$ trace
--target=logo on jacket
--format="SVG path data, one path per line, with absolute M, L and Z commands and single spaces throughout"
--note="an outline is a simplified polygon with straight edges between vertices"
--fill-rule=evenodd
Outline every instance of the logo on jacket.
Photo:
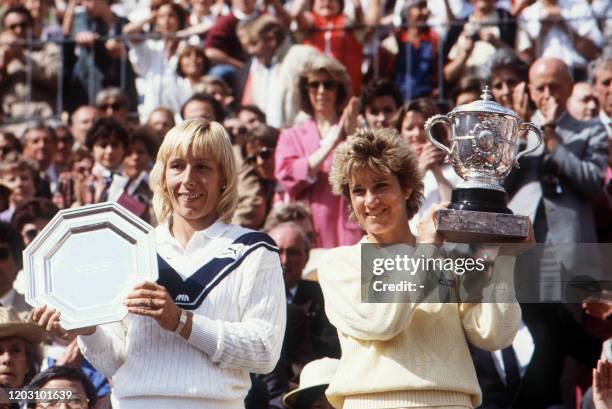
M 220 258 L 231 258 L 236 259 L 241 250 L 244 246 L 243 244 L 237 243 L 231 245 L 220 254 Z
M 175 301 L 178 302 L 188 302 L 190 301 L 190 297 L 186 294 L 178 294 L 176 297 Z

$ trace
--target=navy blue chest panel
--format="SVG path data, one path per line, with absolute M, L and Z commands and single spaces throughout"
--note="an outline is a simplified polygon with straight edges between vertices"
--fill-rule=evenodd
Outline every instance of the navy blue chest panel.
M 222 281 L 238 268 L 250 253 L 263 246 L 272 251 L 279 252 L 276 244 L 269 236 L 260 232 L 249 232 L 239 237 L 218 256 L 213 258 L 201 267 L 185 280 L 158 254 L 159 278 L 156 282 L 165 287 L 177 305 L 181 308 L 188 310 L 196 310 L 212 290 Z

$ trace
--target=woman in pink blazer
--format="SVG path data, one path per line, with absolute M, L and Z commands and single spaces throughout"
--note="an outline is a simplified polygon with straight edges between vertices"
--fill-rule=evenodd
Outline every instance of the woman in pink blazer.
M 333 195 L 328 179 L 336 146 L 355 130 L 358 111 L 358 99 L 351 96 L 350 80 L 346 70 L 337 60 L 325 55 L 321 55 L 308 62 L 297 80 L 299 102 L 302 110 L 311 116 L 309 120 L 281 133 L 276 150 L 276 178 L 292 200 L 304 201 L 309 205 L 312 211 L 317 240 L 312 246 L 327 248 L 354 244 L 363 236 L 360 227 L 354 220 L 350 220 L 347 205 L 343 198 Z

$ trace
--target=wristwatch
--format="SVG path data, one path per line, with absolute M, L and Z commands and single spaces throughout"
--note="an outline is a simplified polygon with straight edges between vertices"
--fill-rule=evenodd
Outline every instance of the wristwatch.
M 180 335 L 183 329 L 187 322 L 188 318 L 188 315 L 186 310 L 181 309 L 181 314 L 179 318 L 179 322 L 177 327 L 174 331 L 175 333 Z

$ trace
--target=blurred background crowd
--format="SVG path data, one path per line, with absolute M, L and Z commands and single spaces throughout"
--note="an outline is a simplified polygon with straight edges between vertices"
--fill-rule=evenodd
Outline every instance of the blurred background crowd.
M 344 200 L 332 194 L 328 176 L 336 147 L 345 136 L 361 126 L 392 128 L 415 149 L 425 184 L 424 202 L 412 224 L 434 204 L 448 200 L 459 179 L 443 156 L 426 138 L 423 124 L 431 116 L 480 99 L 484 85 L 490 88 L 494 100 L 543 128 L 545 144 L 534 154 L 528 155 L 506 183 L 512 210 L 532 217 L 538 243 L 609 243 L 612 237 L 612 97 L 612 1 L 606 0 L 203 0 L 0 0 L 0 303 L 24 314 L 30 308 L 24 301 L 20 252 L 60 209 L 114 200 L 154 225 L 148 174 L 167 130 L 186 119 L 203 118 L 223 123 L 231 140 L 239 167 L 239 204 L 233 222 L 254 229 L 264 229 L 280 246 L 288 300 L 288 326 L 281 360 L 273 374 L 253 377 L 253 388 L 247 402 L 248 408 L 282 407 L 281 397 L 298 384 L 301 368 L 314 359 L 340 356 L 337 335 L 325 316 L 322 293 L 316 282 L 316 268 L 329 248 L 357 243 L 363 234 L 358 224 L 350 218 Z M 530 342 L 518 338 L 514 356 L 522 383 L 510 383 L 505 376 L 506 357 L 473 353 L 487 408 L 544 408 L 589 405 L 590 372 L 602 352 L 602 341 L 612 336 L 610 300 L 587 301 L 569 314 L 567 307 L 549 307 L 526 318 Z M 6 386 L 23 387 L 41 368 L 57 366 L 83 369 L 85 377 L 67 370 L 38 380 L 40 386 L 56 377 L 82 383 L 84 400 L 69 407 L 93 407 L 96 395 L 103 399 L 112 388 L 82 357 L 73 339 L 45 339 L 43 353 L 38 349 L 43 336 L 8 311 L 4 320 L 9 340 L 22 340 L 19 349 L 33 366 L 15 376 L 13 348 L 0 337 L 0 381 Z M 296 392 L 284 403 L 298 408 L 316 404 L 316 396 L 299 403 Z M 522 148 L 533 143 L 528 135 L 519 135 Z M 565 269 L 577 269 L 576 260 L 566 260 Z M 564 274 L 548 266 L 540 274 Z M 448 134 L 435 130 L 439 140 L 448 142 Z M 318 384 L 305 390 L 322 393 Z M 323 371 L 334 367 L 324 360 Z

